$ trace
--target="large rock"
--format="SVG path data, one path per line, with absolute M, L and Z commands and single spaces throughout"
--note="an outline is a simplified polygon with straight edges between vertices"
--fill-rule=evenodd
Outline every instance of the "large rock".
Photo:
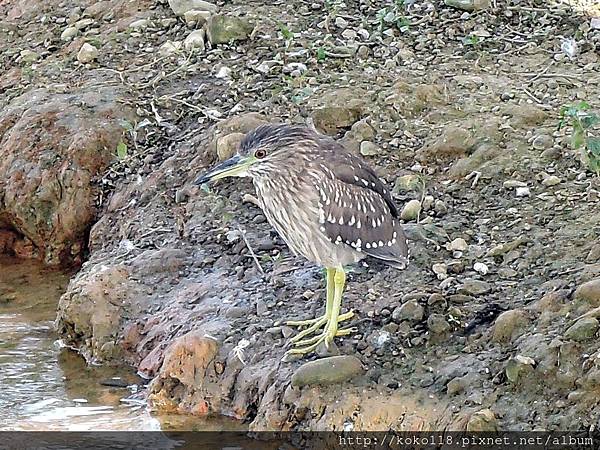
M 362 364 L 359 359 L 354 356 L 343 355 L 345 356 L 335 356 L 308 362 L 299 367 L 293 375 L 291 379 L 291 385 L 296 386 L 314 385 L 317 384 L 324 385 L 341 383 L 349 380 L 363 373 L 363 369 Z
M 118 345 L 120 328 L 120 324 L 127 311 L 134 314 L 139 311 L 132 311 L 130 298 L 138 294 L 139 289 L 136 283 L 129 280 L 130 272 L 126 267 L 119 265 L 110 267 L 98 265 L 91 272 L 75 278 L 71 283 L 68 290 L 60 299 L 56 323 L 57 329 L 66 343 L 79 349 L 88 362 L 103 362 L 119 358 L 121 352 Z
M 219 123 L 212 128 L 212 133 L 211 140 L 207 146 L 208 158 L 212 160 L 216 157 L 220 160 L 225 160 L 234 154 L 243 138 L 247 133 L 261 125 L 268 124 L 269 122 L 268 118 L 258 113 L 252 112 L 229 118 Z M 202 154 L 198 159 L 206 159 Z
M 445 0 L 445 4 L 452 7 L 466 11 L 470 12 L 484 9 L 488 8 L 490 4 L 490 0 Z
M 571 339 L 577 341 L 585 341 L 590 339 L 594 337 L 599 327 L 599 322 L 596 318 L 592 317 L 586 317 L 580 319 L 567 329 L 564 335 L 566 338 Z
M 498 316 L 495 322 L 493 330 L 493 341 L 498 342 L 510 342 L 523 333 L 524 329 L 529 322 L 529 320 L 523 310 L 519 309 L 515 309 L 504 312 Z
M 77 60 L 82 63 L 88 63 L 98 58 L 99 53 L 98 49 L 94 46 L 88 43 L 84 43 L 77 54 Z
M 219 347 L 218 342 L 210 337 L 205 336 L 203 332 L 191 332 L 174 340 L 165 352 L 164 360 L 158 376 L 153 381 L 150 387 L 149 401 L 154 407 L 163 411 L 167 411 L 205 415 L 209 413 L 209 403 L 199 395 L 193 395 L 182 401 L 178 402 L 172 397 L 171 388 L 173 384 L 180 386 L 179 391 L 186 390 L 199 393 L 203 390 L 203 385 L 207 380 L 207 371 L 218 353 Z
M 417 152 L 417 159 L 425 162 L 439 160 L 450 160 L 465 156 L 473 150 L 477 142 L 476 138 L 470 130 L 460 127 L 452 125 L 445 128 L 441 135 L 426 143 L 423 148 Z
M 388 92 L 387 90 L 388 95 L 385 99 L 385 104 L 393 107 L 394 111 L 399 112 L 402 116 L 411 118 L 416 117 L 444 103 L 444 85 L 424 84 L 412 85 L 403 80 L 398 80 L 392 86 Z
M 466 431 L 475 433 L 480 432 L 494 432 L 498 431 L 498 425 L 497 420 L 494 413 L 489 409 L 483 409 L 472 414 L 468 420 L 466 427 Z
M 155 286 L 161 286 L 165 280 L 179 273 L 182 268 L 189 263 L 186 253 L 182 250 L 166 247 L 161 249 L 144 251 L 127 263 L 97 263 L 87 262 L 82 269 L 71 281 L 66 292 L 60 299 L 57 313 L 56 326 L 63 339 L 70 347 L 77 348 L 88 361 L 118 363 L 134 348 L 146 357 L 154 347 L 155 341 L 163 339 L 169 332 L 168 326 L 160 322 L 166 317 L 150 318 L 143 314 L 162 300 L 155 291 Z M 146 316 L 145 326 L 137 330 L 138 338 L 133 337 L 136 326 L 127 326 L 127 320 L 133 318 L 140 320 Z M 183 289 L 182 294 L 185 298 L 195 295 L 196 291 Z M 140 361 L 136 355 L 130 362 L 137 365 Z M 162 352 L 160 352 L 158 362 L 162 361 Z
M 70 263 L 79 261 L 85 246 L 85 234 L 95 217 L 94 197 L 96 192 L 92 180 L 104 171 L 115 155 L 115 150 L 123 131 L 119 121 L 127 117 L 132 120 L 133 112 L 117 101 L 120 92 L 110 87 L 100 88 L 95 87 L 67 94 L 52 93 L 45 89 L 33 90 L 17 98 L 0 112 L 0 228 L 16 231 L 32 249 L 29 256 L 37 256 L 49 264 Z
M 209 42 L 213 45 L 228 43 L 234 41 L 246 40 L 255 27 L 243 18 L 220 15 L 210 16 L 207 25 L 207 35 Z
M 366 93 L 360 89 L 354 88 L 340 88 L 327 93 L 318 99 L 318 105 L 312 113 L 312 117 L 315 127 L 320 131 L 326 134 L 333 135 L 337 134 L 341 129 L 350 127 L 359 120 L 365 111 Z
M 600 306 L 600 278 L 597 278 L 586 282 L 580 285 L 576 290 L 574 295 L 575 299 L 586 302 L 593 306 Z
M 511 117 L 511 125 L 518 127 L 528 127 L 541 124 L 548 116 L 547 112 L 535 105 L 527 103 L 522 103 L 524 104 L 516 105 L 512 104 L 508 105 L 504 108 L 503 115 L 507 115 Z

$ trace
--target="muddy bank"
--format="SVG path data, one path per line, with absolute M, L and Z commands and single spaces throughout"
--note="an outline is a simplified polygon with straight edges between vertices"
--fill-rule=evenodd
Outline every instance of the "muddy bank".
M 101 9 L 82 8 L 74 15 L 49 2 L 55 17 L 39 30 L 34 30 L 35 11 L 17 13 L 10 1 L 7 26 L 18 23 L 34 36 L 48 35 L 53 47 L 35 50 L 39 58 L 17 66 L 2 52 L 15 81 L 3 91 L 13 105 L 22 93 L 55 77 L 65 84 L 92 80 L 122 91 L 137 116 L 125 130 L 110 134 L 110 169 L 98 167 L 93 206 L 101 212 L 85 241 L 91 253 L 61 299 L 56 323 L 61 336 L 90 362 L 110 365 L 126 362 L 151 380 L 146 398 L 156 410 L 198 415 L 223 414 L 249 421 L 251 429 L 524 429 L 579 429 L 597 424 L 596 367 L 600 265 L 598 237 L 600 182 L 569 146 L 571 128 L 556 129 L 561 105 L 584 99 L 597 106 L 600 33 L 579 10 L 512 3 L 471 13 L 438 3 L 401 8 L 382 3 L 337 5 L 329 10 L 318 4 L 229 4 L 179 18 L 166 3 L 148 2 L 135 11 L 109 1 Z M 420 201 L 421 211 L 405 224 L 415 259 L 404 273 L 369 263 L 352 268 L 343 307 L 355 310 L 358 333 L 337 341 L 347 380 L 320 386 L 301 383 L 303 361 L 281 362 L 285 344 L 294 331 L 281 324 L 285 318 L 310 317 L 322 311 L 324 295 L 321 270 L 290 253 L 246 195 L 253 192 L 248 181 L 222 182 L 207 192 L 191 187 L 191 180 L 204 168 L 231 153 L 243 133 L 268 119 L 307 123 L 342 140 L 350 148 L 363 154 L 392 188 L 400 208 L 411 200 Z M 578 45 L 576 57 L 564 53 L 562 40 L 553 36 L 573 37 Z M 40 249 L 34 238 L 0 216 L 0 227 L 24 234 Z M 81 20 L 87 20 L 68 41 L 61 35 Z M 97 48 L 82 59 L 78 57 L 83 41 Z M 236 31 L 226 39 L 220 38 L 223 22 Z M 321 367 L 317 377 L 332 379 L 331 368 Z M 51 63 L 58 60 L 79 70 L 62 70 Z M 127 143 L 127 153 L 116 156 L 120 139 Z

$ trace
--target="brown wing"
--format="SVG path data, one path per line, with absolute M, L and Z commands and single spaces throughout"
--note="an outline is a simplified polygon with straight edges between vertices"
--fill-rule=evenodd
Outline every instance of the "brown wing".
M 320 219 L 322 229 L 331 241 L 347 245 L 370 256 L 380 259 L 395 267 L 404 268 L 408 262 L 408 249 L 407 242 L 398 219 L 398 211 L 387 188 L 370 168 L 360 159 L 341 148 L 335 155 L 329 155 L 316 162 L 319 166 L 317 170 L 325 174 L 325 177 L 320 177 L 317 186 L 320 197 L 319 205 L 322 211 Z

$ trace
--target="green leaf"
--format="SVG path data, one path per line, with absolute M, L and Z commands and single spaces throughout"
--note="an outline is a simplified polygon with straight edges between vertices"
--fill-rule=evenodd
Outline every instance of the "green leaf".
M 580 111 L 582 111 L 590 109 L 590 104 L 584 101 L 580 101 L 576 106 L 576 108 Z
M 587 149 L 593 157 L 600 158 L 600 137 L 589 137 L 587 140 Z
M 117 145 L 116 152 L 117 150 L 117 155 L 119 159 L 123 159 L 127 157 L 127 149 L 128 151 L 127 145 L 123 142 L 122 141 Z
M 317 50 L 317 61 L 319 61 L 320 62 L 325 60 L 326 59 L 326 55 L 325 51 L 323 47 L 319 47 Z
M 600 122 L 600 117 L 594 114 L 588 114 L 579 118 L 580 121 L 584 129 L 588 129 L 593 127 L 596 124 Z
M 407 18 L 402 16 L 396 20 L 396 27 L 401 31 L 407 31 L 410 26 L 410 22 Z
M 124 119 L 120 119 L 120 124 L 125 130 L 130 132 L 134 130 L 134 126 L 128 121 Z
M 563 105 L 560 109 L 560 113 L 561 117 L 576 117 L 580 111 L 587 109 L 586 105 L 589 107 L 586 102 L 580 102 L 580 104 L 576 105 L 569 105 L 571 104 Z
M 585 136 L 582 130 L 580 129 L 576 129 L 573 134 L 571 138 L 571 145 L 573 149 L 577 149 L 584 145 L 585 141 Z
M 293 34 L 283 23 L 279 22 L 278 21 L 278 25 L 281 33 L 285 40 L 290 40 L 293 38 Z
M 464 37 L 463 38 L 463 44 L 466 45 L 476 46 L 479 42 L 479 40 L 478 36 L 474 35 L 469 35 Z

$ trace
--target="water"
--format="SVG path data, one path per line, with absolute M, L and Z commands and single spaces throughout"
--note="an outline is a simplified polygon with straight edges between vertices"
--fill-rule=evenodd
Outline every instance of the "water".
M 61 346 L 53 327 L 58 299 L 67 286 L 70 274 L 44 268 L 35 262 L 0 257 L 0 430 L 65 430 L 76 431 L 99 430 L 201 430 L 205 431 L 244 430 L 243 425 L 227 419 L 206 419 L 184 416 L 150 414 L 141 395 L 134 395 L 143 382 L 131 369 L 108 367 L 88 367 L 78 354 Z

